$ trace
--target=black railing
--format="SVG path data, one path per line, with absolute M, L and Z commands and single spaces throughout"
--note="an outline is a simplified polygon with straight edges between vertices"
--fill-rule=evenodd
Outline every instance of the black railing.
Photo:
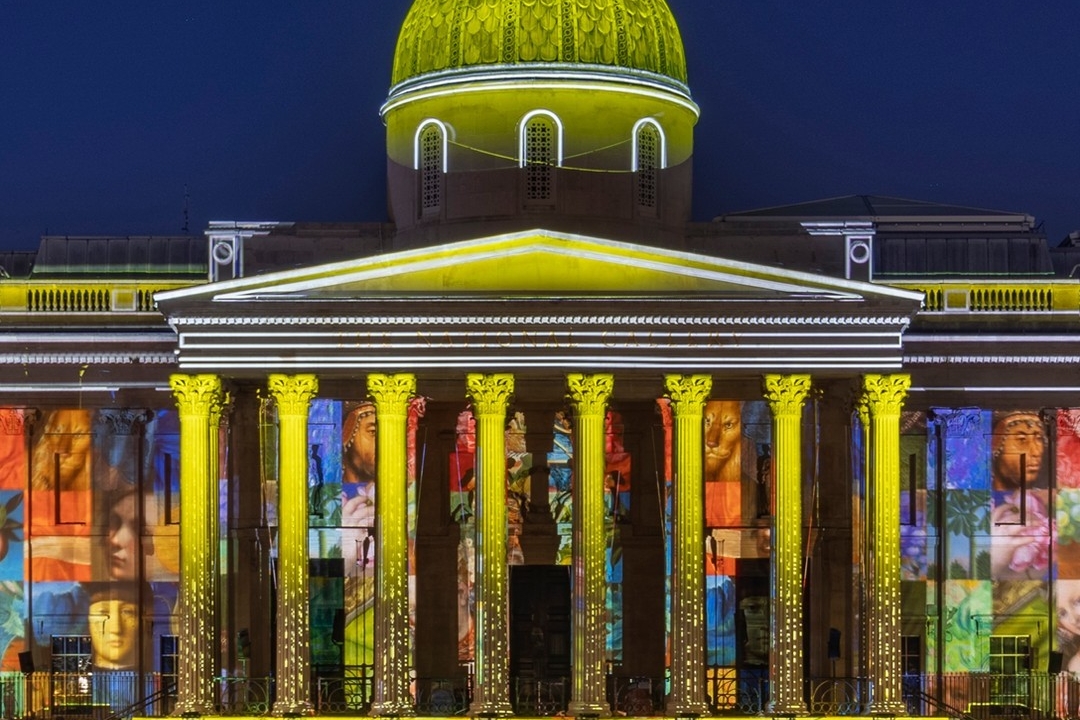
M 125 720 L 133 716 L 168 717 L 176 707 L 171 678 L 131 673 L 41 673 L 0 673 L 0 718 L 46 720 Z M 901 694 L 909 716 L 946 716 L 963 720 L 1080 720 L 1080 680 L 1070 674 L 1029 673 L 1020 675 L 960 674 L 905 675 Z M 704 696 L 712 716 L 769 715 L 770 682 L 763 672 L 709 667 Z M 331 676 L 315 676 L 312 681 L 312 704 L 316 715 L 367 715 L 371 709 L 373 678 L 370 666 L 343 669 Z M 875 689 L 867 678 L 808 678 L 804 684 L 808 714 L 834 716 L 871 716 Z M 664 715 L 666 684 L 665 678 L 612 675 L 607 678 L 607 699 L 615 716 L 644 717 Z M 266 716 L 272 712 L 274 692 L 273 678 L 222 677 L 215 680 L 215 713 L 225 716 Z M 533 716 L 564 715 L 571 699 L 569 678 L 513 677 L 507 690 L 515 714 Z M 415 678 L 411 684 L 418 714 L 424 716 L 467 716 L 471 700 L 471 678 L 464 672 L 453 678 Z

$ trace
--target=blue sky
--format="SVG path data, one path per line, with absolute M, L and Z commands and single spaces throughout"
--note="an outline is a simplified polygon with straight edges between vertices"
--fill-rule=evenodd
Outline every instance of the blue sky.
M 189 0 L 0 0 L 0 247 L 33 249 L 40 234 L 103 235 L 180 234 L 186 219 L 189 232 L 200 234 L 209 220 L 368 221 L 386 219 L 384 132 L 377 110 L 388 89 L 391 54 L 409 0 Z M 1029 213 L 1043 223 L 1052 242 L 1080 228 L 1080 3 L 1075 0 L 1010 1 L 846 0 L 668 0 L 684 31 L 692 94 L 703 110 L 696 134 L 694 218 L 847 194 L 879 194 Z

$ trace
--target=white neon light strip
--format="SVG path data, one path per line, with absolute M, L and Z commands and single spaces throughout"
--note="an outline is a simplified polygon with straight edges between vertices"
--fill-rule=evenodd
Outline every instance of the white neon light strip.
M 1048 393 L 1073 393 L 1080 392 L 1080 386 L 950 386 L 930 387 L 932 386 L 916 387 L 912 386 L 909 391 L 914 392 L 1008 392 L 1027 393 L 1031 392 Z
M 21 393 L 54 393 L 116 392 L 126 389 L 134 389 L 172 391 L 169 387 L 154 383 L 126 383 L 122 382 L 114 385 L 80 385 L 76 384 L 38 385 L 0 385 L 0 394 Z
M 645 125 L 650 125 L 654 127 L 658 133 L 660 146 L 659 169 L 665 169 L 667 166 L 667 147 L 666 136 L 662 127 L 654 118 L 644 118 L 636 122 L 632 130 L 632 148 L 631 169 L 633 173 L 639 170 L 638 164 L 639 158 L 639 131 Z
M 546 117 L 552 121 L 556 129 L 556 141 L 557 167 L 562 167 L 564 154 L 563 149 L 563 124 L 557 114 L 549 110 L 543 109 L 538 109 L 526 113 L 519 122 L 519 154 L 518 158 L 519 168 L 525 168 L 527 161 L 527 130 L 529 121 L 538 117 Z
M 391 89 L 388 99 L 380 109 L 380 117 L 403 105 L 411 102 L 465 92 L 500 90 L 518 91 L 554 88 L 576 90 L 596 90 L 637 95 L 679 104 L 698 117 L 701 110 L 692 100 L 684 85 L 677 87 L 664 81 L 645 77 L 631 77 L 604 72 L 591 72 L 567 68 L 536 67 L 529 71 L 518 66 L 514 71 L 501 70 L 448 74 L 409 81 Z
M 589 367 L 620 369 L 666 369 L 674 368 L 712 370 L 803 369 L 864 371 L 870 369 L 900 369 L 902 364 L 879 358 L 852 358 L 842 362 L 815 362 L 805 360 L 801 362 L 776 362 L 772 361 L 721 363 L 714 361 L 688 361 L 685 357 L 677 356 L 633 360 L 629 359 L 615 360 L 609 357 L 599 358 L 549 358 L 520 361 L 487 357 L 446 360 L 433 360 L 427 357 L 367 360 L 355 359 L 346 361 L 329 358 L 301 356 L 284 358 L 268 358 L 255 361 L 237 362 L 227 356 L 181 361 L 181 369 L 231 370 L 246 369 L 271 369 L 276 367 L 305 368 L 312 370 L 339 369 L 352 370 L 385 368 L 458 369 L 497 367 L 511 369 L 552 369 Z
M 278 339 L 301 338 L 305 339 L 326 338 L 338 343 L 343 339 L 350 340 L 368 338 L 379 340 L 400 339 L 461 340 L 496 338 L 527 340 L 555 337 L 569 343 L 581 338 L 600 338 L 605 339 L 624 338 L 649 341 L 702 340 L 740 340 L 748 338 L 771 338 L 786 339 L 790 338 L 851 339 L 885 339 L 899 344 L 901 337 L 897 332 L 822 332 L 818 333 L 800 332 L 786 333 L 724 331 L 706 332 L 619 330 L 597 330 L 589 331 L 548 329 L 532 331 L 526 333 L 483 330 L 471 331 L 449 330 L 445 331 L 429 330 L 430 335 L 426 338 L 423 330 L 409 331 L 349 330 L 339 331 L 291 331 L 250 333 L 247 337 L 263 339 Z M 187 339 L 238 338 L 237 332 L 187 332 L 183 337 Z
M 421 122 L 417 129 L 414 138 L 414 170 L 421 170 L 421 158 L 420 139 L 423 132 L 427 127 L 433 125 L 439 128 L 442 148 L 442 171 L 445 175 L 448 171 L 448 141 L 449 134 L 447 126 L 442 121 L 432 118 L 428 118 Z

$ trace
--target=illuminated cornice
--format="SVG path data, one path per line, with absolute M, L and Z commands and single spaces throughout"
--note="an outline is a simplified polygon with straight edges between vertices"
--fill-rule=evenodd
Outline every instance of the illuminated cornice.
M 407 327 L 430 326 L 492 326 L 502 329 L 526 326 L 549 326 L 578 327 L 583 325 L 640 327 L 711 326 L 726 327 L 736 324 L 789 328 L 793 326 L 814 327 L 832 327 L 841 326 L 864 327 L 877 326 L 905 328 L 911 319 L 901 315 L 848 315 L 832 316 L 744 315 L 730 314 L 711 316 L 629 315 L 367 315 L 314 316 L 198 315 L 183 315 L 173 318 L 174 324 L 185 327 L 214 326 L 247 327 L 282 326 L 400 326 Z M 796 337 L 800 334 L 784 331 L 786 337 Z M 759 305 L 764 301 L 757 298 L 752 304 Z M 689 300 L 675 301 L 684 306 Z M 496 300 L 501 306 L 506 300 Z
M 909 355 L 904 357 L 904 366 L 975 365 L 1080 365 L 1080 355 L 1039 355 L 1028 354 L 1024 355 Z
M 174 351 L 162 352 L 130 351 L 126 352 L 87 352 L 73 351 L 71 352 L 32 352 L 18 353 L 0 352 L 0 365 L 144 365 L 176 365 L 177 359 Z
M 678 104 L 698 117 L 701 110 L 692 99 L 686 86 L 665 76 L 644 71 L 617 70 L 606 66 L 556 63 L 517 64 L 512 70 L 500 65 L 483 66 L 432 73 L 406 81 L 392 88 L 386 101 L 380 109 L 381 117 L 407 103 L 470 92 L 507 91 L 517 92 L 562 89 L 630 94 Z

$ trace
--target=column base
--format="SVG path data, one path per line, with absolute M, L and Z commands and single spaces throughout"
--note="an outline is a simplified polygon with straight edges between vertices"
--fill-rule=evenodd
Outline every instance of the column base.
M 298 717 L 312 715 L 314 714 L 314 709 L 311 703 L 307 702 L 276 702 L 271 711 L 271 715 L 277 717 Z
M 170 717 L 187 718 L 200 717 L 204 715 L 211 715 L 216 714 L 212 706 L 191 702 L 178 703 L 171 714 Z
M 906 716 L 909 714 L 907 706 L 902 702 L 895 701 L 889 702 L 871 703 L 867 710 L 868 714 L 875 717 L 887 717 Z
M 514 712 L 509 700 L 488 700 L 475 702 L 470 707 L 468 713 L 471 717 L 484 718 L 500 718 L 513 716 Z
M 572 701 L 568 704 L 567 715 L 578 718 L 606 718 L 611 716 L 611 711 L 607 703 L 579 701 Z
M 410 699 L 407 701 L 388 701 L 373 703 L 370 715 L 377 717 L 411 717 L 416 715 L 416 710 Z
M 669 717 L 684 718 L 691 718 L 705 716 L 709 714 L 708 705 L 703 702 L 674 702 L 669 700 L 665 706 L 665 712 Z
M 808 715 L 808 708 L 804 702 L 795 702 L 797 703 L 776 704 L 770 703 L 768 707 L 767 714 L 777 717 L 795 717 Z

